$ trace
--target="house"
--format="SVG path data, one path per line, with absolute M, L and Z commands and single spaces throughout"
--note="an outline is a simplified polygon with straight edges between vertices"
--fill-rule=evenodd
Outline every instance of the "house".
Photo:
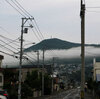
M 1 67 L 2 67 L 2 61 L 4 58 L 1 54 L 0 56 L 0 88 L 3 88 L 4 82 L 4 76 L 2 72 L 3 71 Z
M 22 68 L 22 82 L 24 82 L 26 78 L 28 72 L 32 73 L 30 72 L 34 71 L 38 71 L 38 74 L 43 71 L 42 70 L 41 68 L 37 68 L 29 67 L 27 68 Z
M 100 62 L 96 62 L 96 59 L 94 59 L 93 62 L 93 80 L 99 82 L 100 82 Z

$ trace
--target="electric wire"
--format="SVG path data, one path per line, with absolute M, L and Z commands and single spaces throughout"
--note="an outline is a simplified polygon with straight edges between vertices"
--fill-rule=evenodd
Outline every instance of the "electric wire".
M 11 47 L 19 52 L 19 51 L 20 50 L 16 49 L 10 45 L 9 46 Z M 27 54 L 25 54 L 33 60 L 34 59 L 35 61 L 35 59 L 31 57 Z M 6 47 L 6 48 L 13 52 L 14 54 L 16 53 L 12 50 Z M 6 44 L 6 43 L 1 40 L 0 41 L 1 41 Z M 3 47 L 4 47 L 6 46 L 0 45 Z M 24 57 L 24 56 L 23 55 L 23 57 Z
M 15 1 L 26 13 L 33 18 L 34 18 L 29 12 L 24 9 L 24 7 L 22 7 L 20 3 L 16 0 Z
M 26 14 L 24 13 L 24 11 L 23 11 L 23 14 L 16 8 L 12 4 L 6 0 L 7 3 L 10 4 L 18 12 L 19 12 L 24 18 Z M 39 41 L 39 38 L 36 36 L 36 33 L 32 30 L 35 34 L 36 37 L 38 38 Z M 19 7 L 18 7 L 19 8 Z M 25 14 L 25 15 L 24 15 Z M 28 16 L 29 17 L 29 16 Z
M 1 44 L 0 43 L 0 47 L 2 47 L 14 53 L 14 54 L 17 53 L 12 50 L 6 47 Z
M 96 8 L 100 8 L 99 6 L 97 7 L 85 7 L 88 8 L 92 9 Z
M 3 51 L 0 51 L 0 53 L 6 54 L 7 55 L 15 57 L 14 56 L 14 55 L 8 53 Z
M 34 19 L 34 17 L 31 16 L 31 15 L 15 0 L 15 2 L 13 0 L 11 0 L 19 8 L 19 10 L 21 10 L 27 17 L 30 17 L 31 16 Z M 36 27 L 34 27 L 36 30 L 39 36 L 41 37 L 37 29 L 36 29 Z M 35 34 L 36 37 L 38 38 L 35 32 L 33 31 Z M 36 24 L 37 27 L 39 26 Z M 33 21 L 30 19 L 31 21 Z M 35 23 L 37 22 L 35 21 Z M 15 3 L 15 2 L 17 2 Z M 16 4 L 16 3 L 18 3 Z M 18 6 L 18 5 L 20 5 Z M 20 8 L 21 7 L 21 8 Z M 39 29 L 39 28 L 38 28 Z M 39 30 L 40 31 L 40 30 Z
M 24 12 L 13 0 L 11 0 L 14 5 L 23 13 L 26 15 L 24 16 L 30 17 L 27 15 L 28 14 Z
M 11 43 L 19 39 L 19 38 L 15 40 L 10 39 L 1 35 L 0 36 L 1 37 L 7 39 L 12 42 L 6 43 L 4 41 L 0 40 L 1 41 L 4 43 L 5 43 L 5 45 L 1 45 L 1 47 L 3 47 L 9 50 L 15 54 L 16 53 L 12 50 L 4 46 L 7 45 L 8 45 L 14 49 L 18 51 L 18 50 L 13 47 L 14 46 L 9 45 L 9 43 Z M 17 56 L 6 53 L 2 51 L 0 51 L 1 52 L 10 56 L 11 56 L 15 57 L 13 56 L 17 57 L 19 56 Z M 17 46 L 18 46 L 18 45 L 17 44 Z M 33 60 L 33 59 L 32 58 L 32 60 Z M 32 62 L 31 61 L 31 63 L 32 63 Z
M 40 39 L 35 32 L 33 28 L 31 28 L 36 37 L 40 42 L 41 40 Z
M 2 53 L 13 57 L 17 59 L 21 59 L 19 57 L 8 53 L 3 51 L 0 51 L 0 53 Z M 24 59 L 31 63 L 32 64 L 34 64 L 30 59 L 24 56 L 23 55 L 23 59 Z
M 4 43 L 5 45 L 2 46 L 8 46 L 18 51 L 19 51 L 19 50 L 12 46 L 2 40 L 0 40 L 0 41 Z
M 94 13 L 98 13 L 99 15 L 100 11 L 93 11 L 85 10 L 88 12 Z
M 43 38 L 38 29 L 34 26 L 34 28 L 38 34 L 41 40 L 43 40 Z M 33 21 L 31 21 L 33 25 L 34 25 Z
M 94 56 L 98 56 L 99 55 L 91 52 L 86 51 L 86 53 Z
M 39 27 L 37 24 L 36 20 L 34 19 L 34 17 L 30 14 L 20 4 L 17 0 L 14 0 L 14 1 L 12 0 L 13 3 L 18 7 L 23 13 L 29 17 L 31 16 L 34 19 L 34 21 L 37 27 L 37 29 L 36 29 L 36 27 L 35 28 L 39 36 L 40 36 L 40 38 L 42 37 L 43 38 L 44 38 L 43 35 L 40 30 Z M 16 1 L 17 5 L 15 4 Z M 32 21 L 33 24 L 33 21 L 30 19 Z M 39 33 L 40 32 L 40 34 Z M 14 2 L 15 1 L 15 2 Z M 37 29 L 38 29 L 38 30 Z M 41 35 L 40 35 L 41 34 Z
M 13 35 L 13 32 L 12 34 L 5 29 L 4 27 L 0 26 L 0 29 L 4 31 L 6 33 L 14 36 L 16 35 Z
M 11 0 L 27 17 L 30 17 L 30 16 L 33 17 L 15 0 L 17 2 L 15 3 L 13 0 Z M 37 29 L 34 27 L 36 30 L 39 36 L 41 37 Z M 35 32 L 34 31 L 35 35 L 38 38 Z M 16 4 L 16 3 L 18 3 Z M 17 5 L 17 4 L 19 4 Z M 20 7 L 22 7 L 20 8 Z M 32 20 L 30 19 L 32 21 Z M 40 29 L 38 28 L 38 29 Z M 19 5 L 19 6 L 18 5 Z M 19 6 L 20 6 L 20 7 Z M 21 8 L 22 8 L 22 9 Z M 23 10 L 22 9 L 23 9 Z M 36 22 L 35 22 L 36 23 Z M 36 25 L 37 25 L 37 24 Z
M 40 30 L 38 25 L 35 19 L 34 20 L 34 21 L 42 37 L 43 39 L 44 37 L 41 31 Z
M 36 59 L 30 56 L 26 53 L 25 55 L 31 59 L 36 61 Z
M 16 46 L 20 46 L 16 44 L 17 43 L 20 43 L 16 41 L 20 38 L 18 37 L 17 39 L 13 40 L 2 35 L 0 35 L 0 37 L 4 38 L 5 40 L 9 41 L 9 43 L 14 43 Z M 16 43 L 15 43 L 16 42 Z
M 37 21 L 34 21 L 36 25 L 39 32 L 37 32 L 41 34 L 41 36 L 38 34 L 40 38 L 42 37 L 44 39 L 43 35 L 42 35 L 40 30 L 36 22 Z M 17 8 L 17 10 L 15 9 L 17 11 L 21 13 L 21 15 L 25 17 Z M 12 5 L 8 2 L 13 8 L 14 8 L 13 5 Z M 27 12 L 24 8 L 23 10 L 26 12 Z M 32 17 L 29 13 L 26 14 L 28 14 Z M 22 9 L 21 5 L 20 6 Z M 23 13 L 25 14 L 24 11 Z M 6 1 L 7 1 L 8 0 L 6 0 Z M 36 29 L 36 31 L 37 31 L 37 30 Z M 39 38 L 38 39 L 39 41 Z M 51 51 L 52 53 L 52 50 Z
M 5 41 L 2 40 L 0 40 L 2 42 L 6 44 L 4 46 L 7 46 L 7 45 L 15 49 L 17 49 L 9 44 L 13 44 L 14 43 L 14 45 L 16 45 L 17 47 L 19 47 L 19 45 L 15 43 L 17 39 L 18 40 L 19 38 L 15 39 L 15 40 L 12 40 L 10 39 L 12 41 L 8 41 L 9 39 L 8 40 L 6 38 L 0 35 L 0 37 L 2 37 L 7 40 L 6 41 L 8 41 L 8 43 L 5 42 Z M 18 50 L 17 51 L 18 51 Z
M 18 12 L 24 17 L 25 17 L 18 9 L 14 7 L 11 3 L 6 0 L 5 1 L 9 4 Z M 15 52 L 11 50 L 8 48 L 7 49 L 9 50 L 15 53 Z M 2 45 L 1 45 L 2 47 L 4 46 Z M 29 57 L 28 54 L 27 56 Z
M 17 12 L 20 12 L 18 13 L 24 17 L 26 17 L 15 7 L 7 0 L 5 0 L 8 4 L 14 8 Z

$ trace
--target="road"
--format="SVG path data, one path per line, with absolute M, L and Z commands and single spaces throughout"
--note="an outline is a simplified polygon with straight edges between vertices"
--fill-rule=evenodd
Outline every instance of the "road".
M 80 97 L 79 90 L 75 89 L 76 90 L 73 90 L 64 97 L 63 99 L 80 99 Z
M 77 89 L 71 89 L 73 90 L 66 91 L 61 93 L 54 96 L 49 97 L 48 99 L 80 99 L 80 97 L 79 90 Z

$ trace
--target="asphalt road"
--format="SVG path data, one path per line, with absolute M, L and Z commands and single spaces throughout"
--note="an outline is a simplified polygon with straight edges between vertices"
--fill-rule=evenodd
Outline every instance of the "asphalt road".
M 80 99 L 80 93 L 78 89 L 74 89 L 76 90 L 73 90 L 64 97 L 63 99 Z
M 80 97 L 79 90 L 77 89 L 71 89 L 73 90 L 66 91 L 61 93 L 54 96 L 49 97 L 48 99 L 80 99 Z

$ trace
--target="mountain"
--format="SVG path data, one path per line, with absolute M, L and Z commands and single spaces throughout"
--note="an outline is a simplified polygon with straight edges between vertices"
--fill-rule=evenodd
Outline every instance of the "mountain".
M 74 43 L 62 40 L 55 38 L 51 38 L 53 39 L 46 39 L 37 44 L 30 47 L 24 50 L 25 52 L 29 52 L 33 50 L 39 50 L 46 49 L 44 50 L 56 49 L 54 50 L 59 49 L 57 50 L 64 49 L 69 49 L 74 47 L 78 47 L 82 45 L 79 43 Z M 84 46 L 91 46 L 96 47 L 100 47 L 100 45 L 92 44 L 87 44 Z

